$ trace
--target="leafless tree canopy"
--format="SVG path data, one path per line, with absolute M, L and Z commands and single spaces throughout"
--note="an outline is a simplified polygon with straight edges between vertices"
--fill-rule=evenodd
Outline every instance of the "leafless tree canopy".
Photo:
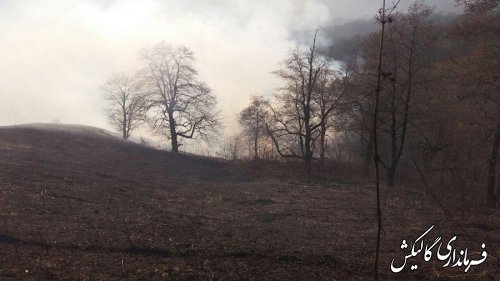
M 424 97 L 426 84 L 431 82 L 432 78 L 430 66 L 431 56 L 426 50 L 431 48 L 435 37 L 431 31 L 432 26 L 429 19 L 432 12 L 431 8 L 420 3 L 413 3 L 406 14 L 398 13 L 390 15 L 393 24 L 387 25 L 387 37 L 384 44 L 384 49 L 382 71 L 382 85 L 379 119 L 381 136 L 380 142 L 386 144 L 388 148 L 380 152 L 380 164 L 384 167 L 388 186 L 394 186 L 395 175 L 406 145 L 408 132 L 421 124 L 425 106 L 427 102 Z M 365 49 L 365 61 L 369 62 L 371 53 Z M 368 44 L 365 48 L 373 48 Z M 372 62 L 366 65 L 371 66 Z M 420 98 L 416 99 L 417 94 Z
M 110 123 L 119 131 L 121 132 L 124 139 L 128 139 L 132 132 L 138 128 L 144 122 L 145 108 L 145 98 L 141 91 L 142 91 L 142 84 L 138 81 L 136 77 L 132 77 L 122 74 L 115 74 L 107 80 L 101 88 L 108 103 L 107 111 Z
M 439 182 L 449 181 L 438 185 L 464 189 L 468 186 L 486 185 L 486 197 L 490 206 L 495 206 L 499 200 L 498 183 L 498 156 L 500 144 L 498 65 L 499 33 L 499 0 L 456 0 L 465 7 L 464 15 L 444 21 L 434 14 L 433 8 L 417 1 L 404 11 L 392 8 L 380 9 L 378 21 L 385 24 L 385 39 L 381 41 L 381 33 L 375 32 L 352 39 L 352 52 L 340 68 L 334 68 L 318 49 L 314 40 L 308 50 L 294 49 L 284 60 L 281 68 L 273 73 L 284 82 L 279 92 L 266 104 L 265 109 L 258 109 L 254 100 L 242 111 L 240 120 L 246 134 L 251 136 L 254 159 L 259 157 L 257 146 L 262 135 L 260 121 L 264 122 L 266 136 L 270 138 L 278 154 L 284 159 L 298 159 L 304 161 L 309 172 L 315 159 L 324 164 L 326 158 L 359 163 L 365 177 L 370 175 L 374 151 L 374 114 L 376 116 L 378 149 L 377 158 L 384 172 L 387 186 L 395 186 L 397 181 L 418 170 L 416 165 L 421 165 L 427 175 L 434 175 Z M 379 105 L 377 115 L 374 106 L 377 94 Z M 386 18 L 382 20 L 383 11 L 387 11 Z
M 166 136 L 171 141 L 172 151 L 177 152 L 182 143 L 181 139 L 201 138 L 207 140 L 210 134 L 216 130 L 220 125 L 216 108 L 216 99 L 208 86 L 197 79 L 197 72 L 194 67 L 195 58 L 190 50 L 183 46 L 175 47 L 162 42 L 157 45 L 142 51 L 142 56 L 145 66 L 141 73 L 143 81 L 148 93 L 147 103 L 152 121 L 153 128 L 158 134 Z
M 240 114 L 239 122 L 242 126 L 244 130 L 244 134 L 247 138 L 249 142 L 249 145 L 253 146 L 253 159 L 259 159 L 259 145 L 261 144 L 262 140 L 266 138 L 267 135 L 264 118 L 268 118 L 268 114 L 266 110 L 270 103 L 261 96 L 253 96 L 250 105 L 245 108 Z
M 326 58 L 317 51 L 316 36 L 308 51 L 303 51 L 297 48 L 284 60 L 282 68 L 274 72 L 276 76 L 282 79 L 284 84 L 276 98 L 275 104 L 270 106 L 270 117 L 266 122 L 267 131 L 272 138 L 279 154 L 285 158 L 296 158 L 304 160 L 307 172 L 311 172 L 311 162 L 319 158 L 314 154 L 319 141 L 320 148 L 320 158 L 324 159 L 324 153 L 327 131 L 330 126 L 331 118 L 343 95 L 343 91 L 339 85 L 341 80 L 338 73 L 332 69 Z

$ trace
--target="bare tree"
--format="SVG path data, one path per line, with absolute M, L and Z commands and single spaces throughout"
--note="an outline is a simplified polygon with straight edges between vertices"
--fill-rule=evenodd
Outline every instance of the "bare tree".
M 377 225 L 377 232 L 376 249 L 374 266 L 374 280 L 378 281 L 378 270 L 381 232 L 382 224 L 382 215 L 380 203 L 380 185 L 379 164 L 378 141 L 378 115 L 380 100 L 381 83 L 383 58 L 385 33 L 385 26 L 388 21 L 386 17 L 386 5 L 385 0 L 383 0 L 383 5 L 380 14 L 381 32 L 377 71 L 377 82 L 375 90 L 375 95 L 373 115 L 373 139 L 375 171 L 376 191 L 376 203 Z
M 342 74 L 341 72 L 328 68 L 326 68 L 319 73 L 315 89 L 313 98 L 316 102 L 318 106 L 318 119 L 320 124 L 319 149 L 319 157 L 321 165 L 323 166 L 325 161 L 326 140 L 327 133 L 332 127 L 333 122 L 331 122 L 336 109 L 341 105 L 346 91 Z
M 396 173 L 407 145 L 408 135 L 411 130 L 420 125 L 424 110 L 429 102 L 422 97 L 428 91 L 430 83 L 433 79 L 432 74 L 433 54 L 428 51 L 433 47 L 435 37 L 431 34 L 432 24 L 429 20 L 433 9 L 418 2 L 410 6 L 408 13 L 397 13 L 390 16 L 387 20 L 398 24 L 386 26 L 384 44 L 383 62 L 381 75 L 379 116 L 379 132 L 384 133 L 379 135 L 380 155 L 379 162 L 385 170 L 387 185 L 392 187 L 395 183 Z M 371 161 L 369 156 L 373 149 L 373 134 L 366 133 L 373 129 L 367 118 L 372 119 L 373 89 L 366 89 L 365 85 L 377 83 L 377 61 L 379 50 L 375 46 L 381 41 L 380 34 L 374 33 L 364 38 L 359 49 L 358 57 L 347 65 L 350 73 L 350 95 L 352 99 L 352 117 L 351 128 L 360 136 L 365 175 L 368 174 Z
M 266 122 L 266 127 L 276 147 L 278 153 L 285 158 L 290 158 L 303 159 L 307 173 L 311 174 L 311 163 L 314 158 L 314 150 L 316 139 L 319 137 L 322 124 L 321 119 L 318 115 L 318 104 L 314 94 L 315 89 L 320 75 L 327 67 L 327 63 L 322 55 L 320 55 L 316 47 L 316 32 L 313 43 L 308 52 L 303 52 L 298 49 L 292 52 L 289 57 L 285 59 L 283 68 L 273 73 L 285 82 L 285 86 L 277 97 L 278 108 L 270 107 L 272 112 L 272 118 Z
M 382 224 L 382 214 L 380 200 L 380 183 L 379 164 L 380 158 L 378 148 L 378 114 L 380 102 L 381 83 L 381 79 L 384 74 L 382 70 L 383 62 L 384 44 L 386 24 L 392 22 L 390 14 L 395 9 L 399 2 L 399 0 L 388 12 L 386 9 L 386 2 L 383 0 L 382 8 L 379 12 L 380 16 L 378 19 L 381 25 L 381 32 L 377 68 L 377 81 L 375 91 L 373 118 L 373 139 L 375 171 L 376 193 L 376 203 L 377 225 L 377 232 L 376 249 L 374 267 L 374 280 L 378 281 L 378 270 L 381 232 Z
M 145 99 L 141 92 L 142 84 L 137 79 L 121 74 L 115 74 L 107 80 L 101 88 L 108 103 L 107 111 L 110 123 L 119 131 L 121 132 L 124 139 L 128 139 L 132 132 L 138 128 L 144 121 L 145 105 Z
M 266 109 L 268 102 L 261 96 L 253 96 L 250 105 L 244 109 L 240 114 L 239 122 L 243 127 L 244 133 L 251 142 L 253 149 L 253 155 L 254 160 L 259 159 L 259 147 L 260 141 L 267 135 L 264 120 L 266 116 Z
M 369 176 L 373 158 L 373 131 L 372 127 L 373 123 L 373 86 L 376 73 L 372 73 L 377 70 L 375 62 L 367 68 L 366 60 L 360 60 L 362 56 L 356 52 L 361 52 L 359 45 L 353 56 L 354 59 L 348 62 L 345 66 L 346 72 L 348 76 L 346 80 L 347 95 L 347 99 L 346 103 L 351 106 L 345 108 L 343 115 L 345 122 L 344 130 L 355 135 L 359 146 L 359 156 L 361 157 L 363 165 L 363 174 L 365 177 Z M 370 59 L 378 57 L 374 50 L 370 50 Z M 376 45 L 375 41 L 369 45 Z M 372 36 L 369 36 L 370 42 Z M 361 63 L 363 61 L 366 63 Z
M 216 99 L 208 86 L 197 79 L 197 72 L 194 66 L 195 59 L 192 52 L 184 46 L 175 47 L 162 42 L 151 48 L 143 50 L 142 57 L 146 65 L 142 72 L 143 80 L 148 91 L 148 106 L 154 131 L 167 137 L 171 142 L 171 148 L 173 152 L 178 152 L 182 139 L 190 139 L 201 138 L 208 141 L 210 133 L 215 132 L 220 125 L 216 108 Z
M 415 112 L 410 112 L 414 108 L 413 97 L 418 90 L 417 86 L 430 81 L 428 77 L 424 77 L 430 72 L 429 67 L 426 63 L 426 54 L 430 48 L 431 40 L 428 35 L 431 31 L 431 26 L 429 19 L 433 9 L 421 3 L 415 2 L 409 9 L 407 14 L 397 13 L 391 17 L 398 25 L 390 25 L 386 49 L 387 56 L 383 75 L 384 81 L 390 83 L 384 97 L 386 101 L 381 109 L 381 119 L 382 131 L 388 134 L 390 145 L 390 155 L 386 158 L 381 157 L 379 161 L 385 169 L 387 185 L 393 187 L 395 183 L 396 170 L 403 154 L 405 148 L 407 136 L 412 123 L 416 123 Z
M 242 150 L 244 149 L 242 146 L 242 139 L 240 135 L 238 135 L 234 136 L 226 137 L 223 142 L 221 146 L 219 151 L 216 153 L 219 157 L 230 160 L 236 160 L 240 159 L 240 155 Z

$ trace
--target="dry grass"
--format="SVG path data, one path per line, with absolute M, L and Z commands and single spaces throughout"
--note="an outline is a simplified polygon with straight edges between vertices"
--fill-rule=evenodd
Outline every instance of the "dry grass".
M 373 188 L 367 184 L 314 179 L 300 180 L 284 171 L 256 175 L 255 171 L 241 164 L 236 165 L 214 159 L 177 155 L 145 148 L 109 137 L 92 134 L 24 128 L 0 128 L 0 280 L 370 280 L 374 255 L 376 226 Z M 480 251 L 478 243 L 485 242 L 491 255 L 500 256 L 500 213 L 483 210 L 452 210 L 460 223 L 458 227 L 427 198 L 418 192 L 406 190 L 391 191 L 383 190 L 384 234 L 382 238 L 381 280 L 499 280 L 498 260 L 492 257 L 466 274 L 456 269 L 442 270 L 439 263 L 419 263 L 419 271 L 410 271 L 409 264 L 403 273 L 393 274 L 390 270 L 390 261 L 404 256 L 399 247 L 402 239 L 412 240 L 434 223 L 436 231 L 432 234 L 447 239 L 454 235 L 469 249 Z M 465 235 L 464 230 L 473 236 L 474 241 Z

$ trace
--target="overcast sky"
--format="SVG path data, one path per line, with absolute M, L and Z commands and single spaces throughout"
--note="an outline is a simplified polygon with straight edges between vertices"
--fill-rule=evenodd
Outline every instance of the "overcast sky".
M 369 0 L 212 0 L 208 1 L 194 0 L 165 1 L 145 0 L 61 0 L 57 1 L 33 0 L 0 0 L 0 125 L 8 125 L 38 122 L 78 123 L 110 129 L 106 119 L 100 86 L 114 72 L 132 73 L 140 67 L 139 52 L 141 48 L 151 46 L 162 40 L 175 44 L 183 44 L 195 52 L 201 79 L 211 87 L 218 98 L 221 110 L 229 127 L 234 126 L 238 112 L 246 105 L 251 94 L 271 95 L 280 84 L 269 72 L 276 70 L 289 49 L 298 45 L 293 35 L 332 23 L 342 23 L 355 19 L 373 18 L 379 7 L 379 1 Z M 454 0 L 424 1 L 437 6 L 438 11 L 445 13 L 459 11 L 454 6 Z M 400 7 L 404 11 L 412 0 L 402 0 Z

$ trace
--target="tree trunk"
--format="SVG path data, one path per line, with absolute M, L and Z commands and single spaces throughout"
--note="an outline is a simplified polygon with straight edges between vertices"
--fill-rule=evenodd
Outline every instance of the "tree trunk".
M 382 65 L 384 38 L 386 19 L 386 11 L 385 0 L 383 0 L 382 12 L 380 21 L 381 23 L 381 33 L 379 54 L 378 58 L 377 77 L 377 85 L 375 91 L 375 96 L 373 116 L 373 144 L 374 156 L 375 172 L 376 194 L 377 229 L 376 244 L 374 268 L 374 280 L 379 281 L 379 263 L 380 247 L 382 224 L 382 215 L 380 197 L 380 185 L 379 162 L 380 158 L 378 150 L 378 133 L 377 129 L 378 123 L 378 118 L 379 102 L 381 87 Z
M 123 139 L 127 139 L 128 138 L 127 133 L 127 128 L 126 130 L 127 124 L 126 115 L 124 114 L 123 118 L 122 133 L 122 137 Z
M 123 118 L 122 123 L 122 137 L 123 139 L 127 139 L 128 138 L 127 131 L 127 117 L 126 110 L 124 104 L 120 107 L 122 107 Z M 125 101 L 122 102 L 125 103 Z
M 368 177 L 370 174 L 370 168 L 373 158 L 373 138 L 371 133 L 370 136 L 369 141 L 365 143 L 362 136 L 362 149 L 364 150 L 363 157 L 363 172 L 365 177 Z
M 326 127 L 323 123 L 321 126 L 320 145 L 320 161 L 321 167 L 324 167 L 325 161 L 325 152 L 326 146 L 325 142 L 326 136 Z
M 258 150 L 259 131 L 260 122 L 259 117 L 259 112 L 257 112 L 256 117 L 256 128 L 254 142 L 254 160 L 258 160 L 259 159 Z
M 251 157 L 251 141 L 249 138 L 247 142 L 248 146 L 248 157 Z
M 254 160 L 258 160 L 259 159 L 258 150 L 258 132 L 256 132 L 254 140 Z
M 236 160 L 238 155 L 237 154 L 237 139 L 234 140 L 233 151 L 232 160 Z
M 397 115 L 396 100 L 396 85 L 395 81 L 392 82 L 391 101 L 391 124 L 390 129 L 391 149 L 390 162 L 388 163 L 388 167 L 386 167 L 386 185 L 391 188 L 395 186 L 394 184 L 395 172 L 398 160 L 398 149 L 397 145 L 398 141 L 397 128 L 397 120 L 396 113 Z M 396 70 L 394 70 L 393 77 L 396 77 Z
M 308 175 L 311 175 L 312 171 L 312 167 L 311 165 L 312 160 L 311 141 L 310 131 L 306 129 L 305 144 L 305 153 L 304 158 L 305 164 L 305 168 Z
M 173 111 L 169 111 L 168 113 L 169 119 L 169 125 L 171 141 L 171 151 L 175 153 L 179 153 L 178 148 L 179 147 L 178 142 L 176 128 L 175 119 L 174 121 Z
M 496 175 L 496 168 L 498 159 L 498 155 L 500 143 L 500 117 L 497 122 L 496 130 L 493 139 L 493 143 L 492 148 L 489 159 L 488 172 L 487 195 L 487 206 L 494 208 L 500 196 L 495 191 Z

